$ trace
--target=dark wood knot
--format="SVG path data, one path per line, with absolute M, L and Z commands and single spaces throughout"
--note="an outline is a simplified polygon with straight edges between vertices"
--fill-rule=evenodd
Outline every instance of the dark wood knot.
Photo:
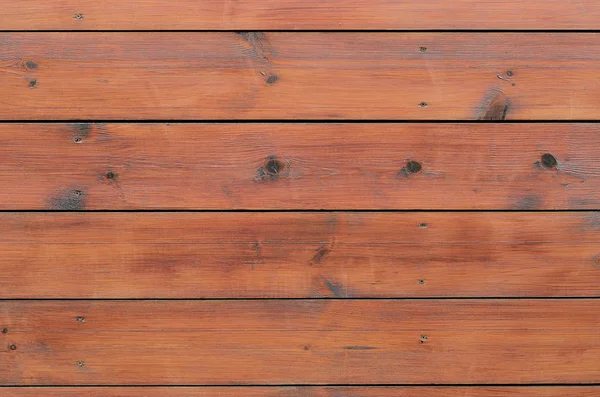
M 557 166 L 557 160 L 552 154 L 546 153 L 542 155 L 541 159 L 541 163 L 545 169 L 555 169 Z

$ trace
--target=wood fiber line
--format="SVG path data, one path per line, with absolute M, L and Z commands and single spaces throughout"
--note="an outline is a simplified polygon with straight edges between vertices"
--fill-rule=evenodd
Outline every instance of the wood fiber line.
M 0 98 L 0 119 L 9 120 L 257 120 L 261 119 L 322 120 L 600 120 L 600 87 L 595 83 L 600 72 L 600 33 L 334 33 L 328 32 L 290 33 L 256 32 L 86 33 L 0 33 L 0 84 L 7 94 Z
M 521 210 L 600 209 L 600 166 L 596 160 L 600 145 L 600 124 L 371 124 L 318 123 L 134 124 L 95 123 L 0 124 L 0 144 L 3 160 L 0 176 L 0 210 L 183 209 L 500 209 Z
M 532 0 L 525 2 L 514 0 L 482 2 L 474 0 L 432 0 L 428 1 L 360 0 L 349 2 L 341 0 L 308 1 L 304 0 L 263 0 L 259 2 L 248 0 L 180 0 L 175 2 L 167 0 L 157 0 L 150 2 L 106 0 L 102 1 L 80 0 L 75 4 L 67 0 L 23 0 L 17 1 L 1 0 L 0 7 L 3 11 L 1 29 L 18 30 L 163 30 L 173 29 L 248 30 L 307 29 L 324 30 L 347 29 L 398 29 L 402 30 L 437 29 L 597 29 L 600 18 L 600 5 L 595 0 L 564 1 L 552 0 Z

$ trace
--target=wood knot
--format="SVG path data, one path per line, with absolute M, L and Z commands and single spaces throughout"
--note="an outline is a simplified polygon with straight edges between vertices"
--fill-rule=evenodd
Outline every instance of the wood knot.
M 397 177 L 402 177 L 407 178 L 411 175 L 420 173 L 422 170 L 422 164 L 419 162 L 412 160 L 407 162 L 405 166 L 398 172 Z
M 289 162 L 285 159 L 273 155 L 268 157 L 262 167 L 258 169 L 254 179 L 256 183 L 257 182 L 265 182 L 271 180 L 276 180 L 280 178 L 289 174 Z
M 278 81 L 279 79 L 280 78 L 276 75 L 272 75 L 268 77 L 266 81 L 267 84 L 271 85 Z
M 26 69 L 32 70 L 37 68 L 38 66 L 35 62 L 31 61 L 26 61 L 24 65 Z
M 553 155 L 549 153 L 546 153 L 542 155 L 541 159 L 541 163 L 544 168 L 549 169 L 556 169 L 558 163 L 556 159 Z
M 506 119 L 509 110 L 510 104 L 510 99 L 503 92 L 492 92 L 496 95 L 488 100 L 486 105 L 484 106 L 482 114 L 479 118 L 479 120 L 492 121 L 501 121 Z
M 419 162 L 415 161 L 409 161 L 406 166 L 407 171 L 410 173 L 414 174 L 418 173 L 422 170 L 422 166 Z
M 600 270 L 600 254 L 598 255 L 594 258 L 593 265 L 596 268 Z

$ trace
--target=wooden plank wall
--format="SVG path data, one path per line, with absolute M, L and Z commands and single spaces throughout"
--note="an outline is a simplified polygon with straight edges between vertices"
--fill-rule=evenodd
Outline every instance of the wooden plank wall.
M 0 0 L 0 396 L 215 397 L 595 397 L 600 395 L 600 121 L 600 1 L 356 0 L 237 0 L 132 1 Z

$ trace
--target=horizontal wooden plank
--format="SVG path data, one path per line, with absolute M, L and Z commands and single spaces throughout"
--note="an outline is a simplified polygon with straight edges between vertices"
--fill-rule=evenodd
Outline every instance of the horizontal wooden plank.
M 366 209 L 600 209 L 600 166 L 596 160 L 600 144 L 600 124 L 507 124 L 301 123 L 151 124 L 89 123 L 15 124 L 0 124 L 0 145 L 4 159 L 0 169 L 0 210 L 35 209 L 71 210 L 100 209 Z
M 280 119 L 501 120 L 600 120 L 600 86 L 594 83 L 600 72 L 600 33 L 491 33 L 487 34 L 451 33 L 288 33 L 234 32 L 88 33 L 1 33 L 0 84 L 7 94 L 1 99 L 0 120 L 73 119 L 221 120 L 226 119 Z
M 600 5 L 595 0 L 580 0 L 575 2 L 552 0 L 532 0 L 525 3 L 514 0 L 505 0 L 482 3 L 475 0 L 432 0 L 426 1 L 362 0 L 350 2 L 339 0 L 307 1 L 297 0 L 263 0 L 259 3 L 249 0 L 187 0 L 174 2 L 159 0 L 151 2 L 106 0 L 99 2 L 88 0 L 80 0 L 75 4 L 67 0 L 22 0 L 18 2 L 1 0 L 0 7 L 3 11 L 2 29 L 23 30 L 121 30 L 208 29 L 212 30 L 315 29 L 319 30 L 344 29 L 561 29 L 597 29 L 600 18 Z
M 131 384 L 178 385 L 285 384 L 465 384 L 596 383 L 600 376 L 597 358 L 600 353 L 600 308 L 596 300 L 364 301 L 301 301 L 193 301 L 1 302 L 2 322 L 7 325 L 3 334 L 5 367 L 0 375 L 3 385 L 112 385 Z
M 0 298 L 206 298 L 415 297 L 595 297 L 600 296 L 600 216 L 597 212 L 511 213 L 312 213 L 0 213 L 0 248 Z
M 1 389 L 5 397 L 37 397 L 41 395 L 49 397 L 80 397 L 84 392 L 87 397 L 213 397 L 335 397 L 343 396 L 360 397 L 510 397 L 598 397 L 599 387 L 591 386 L 510 387 L 422 387 L 416 386 L 404 387 L 311 387 L 296 386 L 296 387 L 130 387 L 123 388 L 115 387 L 87 387 L 83 389 L 75 387 L 62 387 L 26 388 L 10 387 Z
M 438 329 L 449 330 L 569 330 L 592 329 L 600 327 L 600 307 L 598 299 L 487 299 L 352 300 L 300 300 L 159 300 L 59 301 L 53 300 L 31 301 L 0 301 L 0 329 L 6 329 L 9 335 L 25 333 L 64 332 L 108 333 L 119 332 L 196 332 L 219 331 L 227 332 L 274 331 L 288 332 L 305 331 L 341 332 L 346 331 L 426 331 Z

